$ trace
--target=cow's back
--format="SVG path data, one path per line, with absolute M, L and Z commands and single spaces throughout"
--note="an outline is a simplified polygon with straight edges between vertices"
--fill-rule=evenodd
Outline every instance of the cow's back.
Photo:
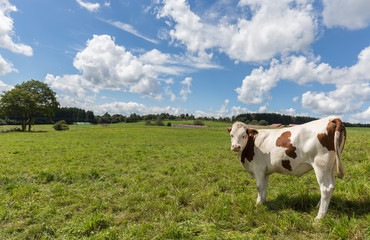
M 259 130 L 259 135 L 256 139 L 256 147 L 259 148 L 260 152 L 256 157 L 263 158 L 263 160 L 267 161 L 271 172 L 275 171 L 295 175 L 301 175 L 310 170 L 313 162 L 317 156 L 324 155 L 331 151 L 332 149 L 325 147 L 325 142 L 334 142 L 334 136 L 330 134 L 332 126 L 335 128 L 333 120 L 340 119 L 336 117 L 332 116 L 289 128 Z M 329 154 L 335 155 L 334 150 Z

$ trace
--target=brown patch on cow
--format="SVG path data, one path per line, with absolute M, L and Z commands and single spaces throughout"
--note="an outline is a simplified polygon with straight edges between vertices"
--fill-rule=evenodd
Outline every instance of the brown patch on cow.
M 342 136 L 344 135 L 344 142 L 346 138 L 346 131 L 345 127 L 342 122 L 339 118 L 337 118 L 332 121 L 336 123 L 336 127 L 335 131 L 339 131 L 340 132 L 339 145 L 340 147 L 342 144 L 342 140 L 343 140 Z
M 286 169 L 290 171 L 292 171 L 292 168 L 289 160 L 282 160 L 282 166 Z
M 329 151 L 333 151 L 335 150 L 334 141 L 334 136 L 336 131 L 338 131 L 345 136 L 346 136 L 346 131 L 344 126 L 339 118 L 336 118 L 327 124 L 327 128 L 326 126 L 327 133 L 321 133 L 317 135 L 317 137 L 322 146 L 327 148 Z M 339 144 L 341 145 L 342 138 L 339 138 Z
M 296 151 L 295 153 L 296 148 L 291 143 L 290 136 L 291 138 L 291 132 L 289 131 L 285 131 L 287 132 L 282 133 L 280 137 L 276 140 L 276 146 L 286 148 L 286 152 L 285 150 L 286 155 L 290 157 L 295 159 L 297 156 Z
M 247 134 L 246 136 L 248 137 L 247 144 L 242 153 L 241 157 L 241 161 L 244 165 L 245 161 L 245 157 L 250 163 L 252 161 L 255 153 L 254 152 L 254 143 L 255 137 L 258 133 L 258 131 L 254 129 L 247 129 Z
M 232 129 L 231 127 L 227 127 L 228 132 L 230 133 Z

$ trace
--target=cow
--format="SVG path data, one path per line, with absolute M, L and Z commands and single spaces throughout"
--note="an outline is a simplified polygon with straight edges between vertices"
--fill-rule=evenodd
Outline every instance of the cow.
M 340 118 L 335 116 L 331 116 L 292 127 L 276 129 L 252 129 L 242 122 L 235 122 L 232 126 L 227 128 L 231 138 L 231 150 L 237 152 L 242 165 L 256 180 L 258 194 L 257 201 L 257 205 L 266 201 L 266 195 L 269 175 L 273 173 L 278 173 L 297 176 L 299 177 L 313 169 L 320 187 L 321 195 L 319 205 L 319 211 L 316 219 L 321 219 L 326 215 L 331 197 L 335 188 L 334 171 L 336 166 L 337 172 L 337 176 L 342 179 L 344 175 L 344 171 L 341 159 L 341 154 L 343 150 L 346 138 L 346 130 Z

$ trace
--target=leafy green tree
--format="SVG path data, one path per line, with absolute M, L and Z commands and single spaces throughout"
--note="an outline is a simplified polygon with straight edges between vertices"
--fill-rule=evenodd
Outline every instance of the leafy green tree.
M 21 120 L 22 131 L 26 131 L 27 125 L 29 126 L 28 131 L 31 131 L 31 125 L 35 122 L 34 116 L 39 115 L 43 115 L 52 118 L 55 114 L 59 107 L 59 104 L 56 99 L 56 95 L 47 84 L 41 82 L 36 80 L 30 80 L 21 84 L 17 84 L 14 88 L 1 94 L 0 105 L 0 110 L 4 115 L 9 116 L 19 116 Z
M 260 120 L 258 123 L 258 125 L 267 126 L 268 124 L 269 123 L 265 120 Z

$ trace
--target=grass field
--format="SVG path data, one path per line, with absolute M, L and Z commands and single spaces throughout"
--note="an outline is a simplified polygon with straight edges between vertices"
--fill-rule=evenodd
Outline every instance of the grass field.
M 54 131 L 51 126 L 35 126 L 35 132 L 28 133 L 14 132 L 0 134 L 0 239 L 370 239 L 370 192 L 369 187 L 370 165 L 370 129 L 352 128 L 347 129 L 348 138 L 342 157 L 345 170 L 345 179 L 336 179 L 337 184 L 326 218 L 320 221 L 314 220 L 318 210 L 316 206 L 320 197 L 318 185 L 313 171 L 300 178 L 275 174 L 270 176 L 266 205 L 255 207 L 257 192 L 254 181 L 243 169 L 235 153 L 230 151 L 230 139 L 223 123 L 211 123 L 208 129 L 196 129 L 161 127 L 148 127 L 141 123 L 129 124 L 118 124 L 107 126 L 72 126 L 69 131 Z

